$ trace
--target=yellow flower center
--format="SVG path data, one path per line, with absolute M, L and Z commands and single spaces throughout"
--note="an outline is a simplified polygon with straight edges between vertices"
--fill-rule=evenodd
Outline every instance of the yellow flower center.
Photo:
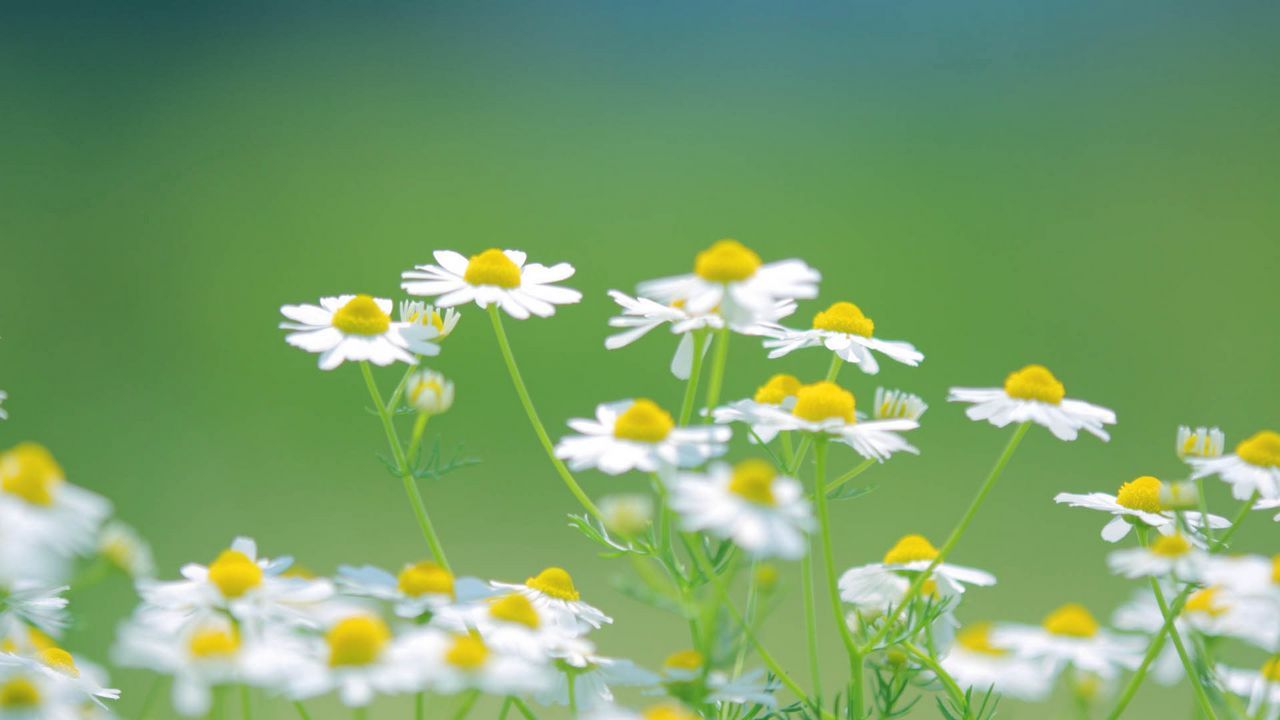
M 677 670 L 696 671 L 701 669 L 705 661 L 704 655 L 696 650 L 689 649 L 676 652 L 668 656 L 663 664 L 665 668 Z
M 1271 682 L 1280 683 L 1280 656 L 1276 656 L 1268 660 L 1262 667 L 1261 674 L 1267 681 Z
M 526 626 L 532 629 L 538 629 L 541 620 L 531 602 L 523 595 L 515 593 L 491 601 L 489 607 L 489 615 L 495 619 Z
M 564 569 L 557 567 L 547 567 L 535 577 L 526 580 L 525 585 L 544 594 L 554 598 L 569 601 L 578 601 L 580 596 L 569 573 Z
M 33 627 L 28 629 L 28 641 L 32 647 L 38 650 L 44 650 L 56 647 L 55 641 L 50 636 L 39 630 Z
M 801 387 L 796 394 L 797 400 L 792 412 L 795 416 L 808 421 L 817 422 L 834 418 L 842 419 L 847 423 L 853 423 L 855 419 L 855 399 L 852 393 L 831 382 L 821 381 Z
M 1160 501 L 1161 481 L 1151 476 L 1141 476 L 1131 481 L 1125 483 L 1118 489 L 1116 498 L 1117 504 L 1129 509 L 1153 513 L 1161 512 L 1162 507 Z
M 449 664 L 461 669 L 471 671 L 477 670 L 484 666 L 490 651 L 478 635 L 470 634 L 457 636 L 450 647 L 446 652 L 445 659 Z
M 920 561 L 933 561 L 938 555 L 938 551 L 924 536 L 917 534 L 910 534 L 901 538 L 885 555 L 882 561 L 886 564 L 905 564 Z
M 358 615 L 341 620 L 328 631 L 326 638 L 329 649 L 329 665 L 334 667 L 367 665 L 376 661 L 383 649 L 390 640 L 391 634 L 386 624 L 378 617 L 366 615 Z
M 39 651 L 39 660 L 48 667 L 74 678 L 78 678 L 81 674 L 71 654 L 65 650 L 57 647 L 52 647 Z
M 1274 584 L 1280 585 L 1280 554 L 1273 556 L 1271 579 Z
M 1165 557 L 1179 557 L 1188 553 L 1192 547 L 1191 543 L 1183 536 L 1179 532 L 1171 535 L 1159 537 L 1151 546 L 1151 553 Z
M 240 640 L 238 634 L 232 628 L 206 628 L 193 633 L 188 643 L 188 650 L 193 657 L 202 659 L 225 658 L 235 655 L 240 646 Z
M 471 257 L 464 274 L 464 280 L 472 286 L 489 285 L 510 289 L 521 286 L 521 270 L 501 249 L 491 248 Z
M 1280 467 L 1280 433 L 1265 430 L 1257 433 L 1238 444 L 1236 448 L 1236 453 L 1239 458 L 1252 465 L 1263 467 Z
M 754 503 L 767 506 L 776 506 L 776 500 L 772 490 L 772 485 L 777 473 L 771 463 L 758 459 L 750 459 L 737 464 L 734 468 L 729 485 L 729 491 Z
M 233 599 L 240 597 L 250 590 L 260 585 L 263 577 L 263 569 L 245 554 L 236 550 L 229 549 L 223 551 L 208 569 L 208 580 L 218 588 L 225 598 Z
M 697 716 L 691 712 L 676 705 L 664 704 L 651 707 L 645 710 L 642 716 L 642 720 L 697 720 Z
M 1196 592 L 1189 597 L 1184 607 L 1187 613 L 1203 613 L 1212 617 L 1216 617 L 1222 615 L 1230 608 L 1226 605 L 1218 602 L 1219 587 L 1211 586 Z
M 660 442 L 667 437 L 675 425 L 672 415 L 651 400 L 641 398 L 634 401 L 632 405 L 615 419 L 614 434 L 616 438 L 652 443 Z
M 762 404 L 779 405 L 787 398 L 795 396 L 801 385 L 800 381 L 793 375 L 785 374 L 774 374 L 765 384 L 758 387 L 753 397 L 754 401 Z
M 777 566 L 772 563 L 764 562 L 758 564 L 754 573 L 754 579 L 758 586 L 763 590 L 767 591 L 776 586 L 780 578 L 780 572 Z
M 435 562 L 425 561 L 416 564 L 408 565 L 402 569 L 397 578 L 397 585 L 399 590 L 410 597 L 418 597 L 426 594 L 430 594 L 454 596 L 454 576 Z
M 361 294 L 355 296 L 335 312 L 331 319 L 332 326 L 347 334 L 371 336 L 379 335 L 386 332 L 390 325 L 391 317 L 383 311 L 370 295 Z
M 813 329 L 871 337 L 874 331 L 874 323 L 870 318 L 866 317 L 858 306 L 850 302 L 835 302 L 827 310 L 818 312 L 813 319 Z
M 64 472 L 47 449 L 38 444 L 26 442 L 18 445 L 0 456 L 0 489 L 9 494 L 14 495 L 34 505 L 49 506 L 53 504 L 53 494 L 56 487 L 64 481 Z
M 1038 401 L 1050 404 L 1059 404 L 1065 396 L 1065 387 L 1045 366 L 1033 364 L 1012 373 L 1005 380 L 1004 387 L 1006 394 L 1013 398 Z
M 956 636 L 956 642 L 962 647 L 969 651 L 986 655 L 999 656 L 1007 654 L 1009 650 L 992 645 L 991 634 L 992 628 L 991 624 L 983 622 L 970 625 L 960 630 Z
M 695 273 L 704 279 L 714 282 L 728 283 L 744 280 L 753 276 L 762 263 L 760 257 L 754 252 L 735 240 L 729 239 L 721 239 L 697 255 L 695 261 Z
M 35 684 L 27 678 L 16 677 L 0 685 L 0 708 L 16 709 L 21 710 L 35 708 L 41 704 L 41 694 Z
M 1073 603 L 1061 606 L 1043 620 L 1043 626 L 1049 633 L 1062 636 L 1080 638 L 1090 638 L 1096 636 L 1099 630 L 1099 625 L 1087 609 L 1081 605 Z

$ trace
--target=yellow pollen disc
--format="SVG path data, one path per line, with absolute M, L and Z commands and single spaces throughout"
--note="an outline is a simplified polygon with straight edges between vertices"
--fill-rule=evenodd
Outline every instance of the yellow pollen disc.
M 489 285 L 510 289 L 521 286 L 521 270 L 501 249 L 491 248 L 471 257 L 465 271 L 463 279 L 472 286 Z
M 1186 612 L 1191 613 L 1196 612 L 1203 613 L 1212 617 L 1216 617 L 1225 613 L 1229 608 L 1224 604 L 1217 603 L 1219 590 L 1218 586 L 1211 586 L 1196 592 L 1189 597 L 1184 607 Z
M 924 597 L 938 597 L 938 589 L 936 580 L 930 578 L 921 584 L 920 594 Z
M 855 419 L 855 399 L 852 393 L 831 382 L 822 381 L 801 387 L 796 394 L 797 400 L 792 412 L 796 417 L 813 422 L 836 418 L 842 419 L 847 423 L 853 423 Z
M 1179 557 L 1186 554 L 1191 550 L 1192 546 L 1188 540 L 1179 533 L 1166 536 L 1162 536 L 1155 541 L 1151 546 L 1151 553 L 1166 557 Z
M 1009 650 L 992 645 L 991 634 L 992 627 L 990 623 L 977 623 L 965 627 L 957 633 L 955 640 L 962 647 L 972 652 L 994 656 L 999 656 L 1007 654 Z
M 26 709 L 38 707 L 41 702 L 41 696 L 39 690 L 33 682 L 23 677 L 17 677 L 0 685 L 0 708 L 19 709 Z
M 427 594 L 433 594 L 454 596 L 454 579 L 453 575 L 434 562 L 426 561 L 406 566 L 398 575 L 397 584 L 400 591 L 411 597 L 417 597 Z
M 472 671 L 477 670 L 484 666 L 489 654 L 489 650 L 481 639 L 476 634 L 458 635 L 446 652 L 445 659 L 449 664 L 462 669 Z
M 1271 579 L 1274 584 L 1280 585 L 1280 553 L 1272 557 L 1272 570 Z
M 39 630 L 33 627 L 28 629 L 28 640 L 31 646 L 38 650 L 44 650 L 56 647 L 56 643 L 50 636 Z
M 569 573 L 564 569 L 557 567 L 548 567 L 534 577 L 526 580 L 525 585 L 544 594 L 557 599 L 569 601 L 578 601 L 580 596 Z
M 1005 380 L 1004 387 L 1006 394 L 1013 398 L 1038 401 L 1050 404 L 1059 404 L 1065 396 L 1065 387 L 1045 366 L 1033 364 L 1012 373 Z
M 616 438 L 653 443 L 660 442 L 667 437 L 675 425 L 672 415 L 651 400 L 641 398 L 634 401 L 632 405 L 616 419 L 613 433 Z
M 326 638 L 329 649 L 329 666 L 354 666 L 367 665 L 376 661 L 383 649 L 390 640 L 391 634 L 386 624 L 379 617 L 360 615 L 341 620 L 328 631 Z
M 371 336 L 380 335 L 388 330 L 391 320 L 390 316 L 382 310 L 370 295 L 361 294 L 354 297 L 332 315 L 331 325 L 347 334 Z
M 1280 683 L 1280 656 L 1269 659 L 1264 665 L 1261 671 L 1261 675 L 1270 682 Z
M 536 630 L 540 624 L 540 618 L 530 601 L 523 595 L 515 593 L 491 601 L 489 607 L 489 615 L 496 619 L 522 625 Z
M 691 649 L 676 652 L 668 656 L 663 664 L 665 668 L 679 670 L 696 671 L 701 669 L 705 661 L 704 656 L 699 652 Z
M 1116 503 L 1126 508 L 1145 512 L 1158 513 L 1162 509 L 1159 498 L 1162 485 L 1161 481 L 1151 476 L 1141 476 L 1131 481 L 1125 483 L 1117 490 Z
M 730 491 L 750 501 L 761 505 L 770 506 L 776 505 L 776 500 L 771 487 L 776 476 L 776 472 L 772 464 L 759 459 L 750 459 L 737 464 L 734 468 L 729 485 Z
M 1265 430 L 1257 433 L 1238 444 L 1236 448 L 1236 453 L 1239 458 L 1249 464 L 1262 467 L 1280 467 L 1280 434 L 1273 431 Z
M 1062 636 L 1080 638 L 1090 638 L 1096 636 L 1099 630 L 1099 625 L 1087 609 L 1080 605 L 1074 603 L 1061 606 L 1044 619 L 1043 626 L 1049 633 Z
M 685 709 L 675 705 L 664 704 L 651 707 L 645 710 L 642 716 L 642 720 L 697 720 L 697 716 L 691 712 Z
M 800 381 L 793 375 L 785 374 L 774 374 L 765 384 L 760 386 L 756 391 L 753 398 L 755 402 L 773 405 L 780 405 L 786 398 L 795 396 L 801 385 Z
M 762 263 L 760 257 L 754 252 L 735 240 L 729 239 L 722 239 L 697 255 L 695 261 L 695 273 L 704 279 L 714 282 L 728 283 L 744 280 L 753 276 Z
M 813 329 L 871 337 L 874 331 L 874 323 L 870 318 L 866 317 L 858 306 L 850 302 L 838 302 L 831 305 L 827 310 L 818 312 L 813 319 Z
M 78 678 L 80 673 L 71 654 L 65 650 L 57 647 L 51 647 L 43 650 L 39 652 L 40 661 L 47 666 L 73 678 Z
M 264 570 L 243 553 L 235 550 L 228 549 L 223 551 L 208 569 L 208 578 L 226 598 L 237 598 L 261 584 Z
M 64 481 L 64 472 L 47 449 L 38 444 L 26 442 L 19 444 L 0 456 L 0 490 L 23 499 L 29 503 L 46 507 L 53 504 L 53 494 L 56 487 Z
M 232 656 L 239 650 L 240 644 L 239 635 L 231 628 L 207 628 L 193 633 L 188 643 L 188 650 L 193 657 L 204 659 L 217 658 L 224 658 Z
M 924 536 L 917 534 L 911 534 L 903 537 L 887 552 L 883 559 L 884 564 L 905 564 L 920 561 L 931 561 L 937 557 L 938 551 Z

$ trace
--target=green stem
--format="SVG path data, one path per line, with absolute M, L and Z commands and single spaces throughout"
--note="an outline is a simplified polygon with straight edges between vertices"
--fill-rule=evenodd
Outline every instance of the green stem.
M 241 710 L 242 720 L 251 720 L 252 714 L 252 701 L 249 687 L 245 685 L 241 687 L 240 697 L 241 701 Z
M 968 712 L 966 696 L 955 680 L 933 657 L 911 642 L 905 642 L 901 645 L 906 652 L 934 673 L 935 677 L 940 681 L 958 708 Z
M 311 720 L 311 716 L 301 701 L 296 701 L 291 704 L 302 720 Z
M 578 718 L 577 706 L 575 694 L 575 675 L 571 670 L 567 676 L 567 685 L 568 705 L 571 718 Z
M 810 680 L 813 687 L 813 695 L 820 705 L 822 696 L 821 678 L 818 645 L 817 625 L 813 565 L 814 544 L 811 537 L 808 542 L 808 550 L 801 560 L 801 580 L 803 597 Z
M 165 676 L 157 675 L 153 680 L 146 693 L 136 716 L 136 720 L 144 720 L 148 715 L 160 693 L 159 691 Z
M 515 696 L 511 696 L 514 705 L 526 720 L 537 720 L 536 716 L 523 700 Z
M 545 428 L 539 417 L 517 365 L 509 343 L 497 305 L 489 305 L 489 314 L 498 344 L 516 391 L 536 434 L 548 457 L 558 473 L 570 491 L 585 509 L 596 519 L 603 521 L 602 513 L 581 488 L 561 459 L 556 456 L 554 448 Z
M 860 464 L 835 480 L 825 486 L 825 493 L 830 494 L 877 463 L 874 459 L 866 459 Z
M 754 558 L 750 564 L 749 569 L 748 590 L 745 611 L 745 623 L 754 626 L 758 599 L 758 584 L 757 579 L 758 565 Z M 736 656 L 733 671 L 731 678 L 735 679 L 741 674 L 745 661 L 747 649 L 747 643 L 740 643 Z
M 728 324 L 716 331 L 714 343 L 714 357 L 706 395 L 706 401 L 707 415 L 704 422 L 710 423 L 713 419 L 712 413 L 719 402 L 727 362 L 729 341 L 731 333 Z
M 1260 491 L 1255 490 L 1248 500 L 1245 501 L 1232 519 L 1230 525 L 1226 530 L 1210 548 L 1210 553 L 1216 553 L 1227 547 L 1230 540 L 1238 530 L 1243 521 L 1247 516 L 1249 512 L 1261 497 Z
M 512 699 L 509 695 L 504 701 L 501 707 L 498 720 L 506 720 L 506 719 L 513 704 Z
M 1212 719 L 1216 718 L 1213 708 L 1203 684 L 1201 676 L 1188 654 L 1176 625 L 1176 615 L 1172 614 L 1156 578 L 1149 578 L 1152 591 L 1161 613 L 1166 622 L 1167 632 L 1172 641 L 1194 691 L 1197 702 L 1206 718 Z
M 703 353 L 707 337 L 705 330 L 697 330 L 692 333 L 693 352 L 691 368 L 682 403 L 679 418 L 679 426 L 687 426 L 691 420 L 703 364 Z M 709 413 L 713 408 L 708 408 Z
M 368 716 L 368 710 L 367 706 L 358 706 L 352 708 L 352 715 L 355 720 L 367 720 Z
M 860 718 L 864 708 L 863 693 L 863 656 L 856 644 L 843 614 L 834 563 L 830 520 L 826 492 L 820 491 L 814 493 L 820 529 L 821 547 L 829 599 L 837 628 L 849 658 L 851 691 L 850 705 Z M 815 441 L 815 460 L 816 466 L 814 484 L 816 490 L 825 487 L 826 470 L 829 445 L 825 437 Z
M 1196 484 L 1198 500 L 1198 507 L 1200 514 L 1200 529 L 1206 538 L 1210 543 L 1214 543 L 1214 531 L 1209 520 L 1209 515 L 1207 501 L 1205 494 L 1204 482 L 1204 478 L 1197 478 L 1195 482 Z
M 368 362 L 361 360 L 360 365 L 367 386 L 383 426 L 391 452 L 407 496 L 422 533 L 435 560 L 447 571 L 452 572 L 448 561 L 430 518 L 415 479 L 412 468 L 405 455 L 388 408 L 384 403 Z
M 844 362 L 840 356 L 833 352 L 832 357 L 825 379 L 828 382 L 835 382 L 844 364 Z
M 480 695 L 480 690 L 471 690 L 464 698 L 460 706 L 453 716 L 453 720 L 461 720 L 468 715 L 476 703 Z
M 425 716 L 425 692 L 419 692 L 415 694 L 415 720 L 424 720 Z
M 875 635 L 863 648 L 863 653 L 871 650 L 885 637 L 902 613 L 918 595 L 925 582 L 931 577 L 933 572 L 948 556 L 964 533 L 1008 463 L 1030 426 L 1029 421 L 1019 424 L 984 482 L 963 516 L 927 568 L 916 576 L 905 595 Z

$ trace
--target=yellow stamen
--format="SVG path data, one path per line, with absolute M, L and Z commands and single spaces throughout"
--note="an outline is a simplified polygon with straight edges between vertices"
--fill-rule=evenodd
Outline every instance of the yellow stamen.
M 472 286 L 491 285 L 509 289 L 519 287 L 521 283 L 521 270 L 501 249 L 491 248 L 471 257 L 464 273 L 464 280 Z
M 1118 489 L 1116 498 L 1117 504 L 1129 509 L 1152 513 L 1159 513 L 1162 509 L 1159 497 L 1162 485 L 1161 481 L 1151 476 L 1141 476 L 1129 482 L 1125 483 Z
M 1154 554 L 1166 557 L 1179 557 L 1188 553 L 1192 548 L 1191 543 L 1179 533 L 1176 533 L 1171 535 L 1159 537 L 1151 546 L 1150 550 Z
M 515 593 L 490 601 L 489 608 L 489 615 L 495 619 L 526 626 L 532 629 L 538 629 L 541 620 L 531 602 L 523 595 Z
M 675 426 L 672 415 L 651 400 L 642 398 L 634 401 L 632 405 L 615 419 L 614 434 L 616 438 L 652 443 L 659 442 L 666 438 Z
M 853 394 L 832 382 L 821 381 L 801 387 L 796 394 L 797 400 L 792 412 L 796 417 L 813 422 L 817 422 L 834 418 L 842 419 L 847 423 L 853 423 L 855 419 L 855 399 Z
M 729 491 L 754 503 L 767 506 L 776 506 L 776 500 L 771 487 L 776 476 L 776 472 L 772 464 L 759 459 L 749 459 L 738 464 L 734 467 L 729 485 Z
M 924 536 L 917 534 L 910 534 L 901 538 L 885 555 L 882 561 L 886 564 L 905 564 L 920 561 L 932 561 L 938 556 L 938 550 Z
M 208 569 L 208 578 L 226 598 L 237 598 L 261 584 L 263 576 L 263 569 L 242 552 L 231 549 L 223 551 Z
M 1236 453 L 1239 458 L 1249 464 L 1261 467 L 1280 467 L 1280 433 L 1265 430 L 1257 433 L 1238 444 L 1236 448 Z
M 670 704 L 664 704 L 647 708 L 642 715 L 642 720 L 697 720 L 698 716 L 687 710 L 679 706 Z
M 194 632 L 188 642 L 188 649 L 192 657 L 203 659 L 226 658 L 235 655 L 240 646 L 240 639 L 238 633 L 232 628 L 206 628 Z
M 57 647 L 52 647 L 39 651 L 39 660 L 48 667 L 74 678 L 78 678 L 81 674 L 71 654 L 65 650 Z
M 44 650 L 56 647 L 56 643 L 53 638 L 38 629 L 33 627 L 28 629 L 28 641 L 32 647 L 38 650 Z
M 329 666 L 352 666 L 367 665 L 375 662 L 392 636 L 385 622 L 375 616 L 359 615 L 341 620 L 328 631 L 326 638 L 329 649 Z
M 1065 387 L 1044 365 L 1032 364 L 1012 373 L 1006 379 L 1004 385 L 1005 392 L 1009 397 L 1021 399 L 1038 401 L 1050 404 L 1059 404 L 1065 396 Z
M 525 585 L 530 588 L 538 591 L 553 598 L 570 601 L 578 601 L 580 596 L 569 573 L 564 569 L 557 567 L 548 567 L 536 576 L 526 580 Z
M 754 252 L 735 240 L 729 239 L 722 239 L 697 255 L 695 261 L 695 273 L 704 279 L 714 282 L 728 283 L 744 280 L 753 276 L 762 263 L 760 257 Z
M 850 302 L 838 302 L 831 305 L 827 310 L 818 312 L 813 319 L 813 329 L 871 337 L 874 331 L 874 322 L 864 314 L 858 306 Z
M 1072 603 L 1059 607 L 1043 620 L 1043 626 L 1049 633 L 1062 636 L 1080 638 L 1090 638 L 1096 636 L 1099 630 L 1099 625 L 1086 608 L 1078 604 Z
M 1276 683 L 1280 683 L 1280 656 L 1270 658 L 1264 665 L 1261 671 L 1261 675 L 1270 682 Z
M 24 710 L 38 707 L 41 703 L 41 695 L 39 690 L 31 680 L 23 677 L 16 677 L 0 685 L 0 708 Z
M 971 624 L 960 630 L 956 636 L 956 642 L 962 647 L 972 652 L 994 656 L 1001 656 L 1008 653 L 1007 649 L 995 646 L 991 643 L 992 626 L 989 622 Z
M 695 671 L 700 670 L 705 662 L 704 656 L 696 650 L 689 649 L 676 652 L 668 656 L 663 663 L 664 668 L 678 670 Z
M 379 335 L 386 332 L 390 325 L 391 319 L 370 295 L 363 294 L 355 296 L 335 312 L 330 323 L 336 328 L 347 334 L 371 336 Z
M 452 574 L 434 562 L 426 561 L 405 566 L 398 575 L 397 584 L 399 590 L 410 597 L 418 597 L 426 594 L 445 595 L 453 597 L 455 593 L 454 578 Z
M 1273 584 L 1280 585 L 1280 554 L 1273 556 L 1271 579 Z
M 48 507 L 53 504 L 55 489 L 65 480 L 64 472 L 47 449 L 36 443 L 24 442 L 0 455 L 0 490 L 20 498 L 31 504 Z
M 779 405 L 789 397 L 795 396 L 801 385 L 800 381 L 793 375 L 785 374 L 775 374 L 764 384 L 758 387 L 753 397 L 754 401 L 762 404 Z
M 490 651 L 478 635 L 470 634 L 457 636 L 450 648 L 446 651 L 445 659 L 449 664 L 464 670 L 473 671 L 477 670 L 484 666 Z
M 1214 617 L 1220 616 L 1229 610 L 1228 605 L 1218 603 L 1219 587 L 1211 586 L 1196 592 L 1189 597 L 1184 607 L 1186 612 L 1191 613 L 1199 612 Z

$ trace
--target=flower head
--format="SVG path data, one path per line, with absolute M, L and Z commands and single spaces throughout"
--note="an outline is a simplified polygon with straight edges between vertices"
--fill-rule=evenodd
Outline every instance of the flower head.
M 879 372 L 879 365 L 872 351 L 880 353 L 898 362 L 911 366 L 918 366 L 925 358 L 912 344 L 901 341 L 887 341 L 873 337 L 875 323 L 856 305 L 850 302 L 837 302 L 815 315 L 811 329 L 802 330 L 790 329 L 774 323 L 767 323 L 762 326 L 763 334 L 767 336 L 763 346 L 772 349 L 768 357 L 777 358 L 806 347 L 825 347 L 846 362 L 856 365 L 869 375 Z
M 608 474 L 615 475 L 631 470 L 654 472 L 665 468 L 694 466 L 725 453 L 730 433 L 728 428 L 717 426 L 678 427 L 669 412 L 650 400 L 642 398 L 598 405 L 595 420 L 575 419 L 569 421 L 569 426 L 580 434 L 563 437 L 555 448 L 556 456 L 566 460 L 573 469 L 596 468 Z
M 1108 542 L 1116 542 L 1127 536 L 1131 528 L 1138 524 L 1154 528 L 1163 534 L 1173 533 L 1176 529 L 1177 517 L 1174 511 L 1168 507 L 1162 499 L 1166 494 L 1166 484 L 1153 476 L 1142 476 L 1122 484 L 1115 495 L 1097 492 L 1085 494 L 1060 493 L 1054 497 L 1055 502 L 1108 513 L 1114 517 L 1101 529 L 1102 538 Z M 1213 515 L 1203 518 L 1199 512 L 1190 511 L 1183 514 L 1184 519 L 1193 529 L 1207 525 L 1213 528 L 1223 528 L 1229 525 L 1229 520 Z
M 762 460 L 752 459 L 730 466 L 723 463 L 714 464 L 706 474 L 681 474 L 676 477 L 671 492 L 671 506 L 681 517 L 683 527 L 690 531 L 702 531 L 714 536 L 729 539 L 756 558 L 778 557 L 797 560 L 807 552 L 807 534 L 814 529 L 814 521 L 810 505 L 799 482 L 792 478 L 779 475 L 772 465 Z
M 405 399 L 407 404 L 419 412 L 431 415 L 443 414 L 451 408 L 454 401 L 455 389 L 453 382 L 440 373 L 429 370 L 421 370 L 411 375 L 405 386 Z
M 334 369 L 346 361 L 366 361 L 382 367 L 397 362 L 416 363 L 415 355 L 433 356 L 439 353 L 439 345 L 431 341 L 440 334 L 435 327 L 415 322 L 391 320 L 392 300 L 360 294 L 321 298 L 318 305 L 285 305 L 280 310 L 287 319 L 279 328 L 291 331 L 285 338 L 289 344 L 311 353 L 319 353 L 319 367 L 324 370 Z
M 1030 365 L 1008 375 L 1002 388 L 983 389 L 975 388 L 951 388 L 948 401 L 970 403 L 966 413 L 972 420 L 985 420 L 1000 428 L 1012 423 L 1033 422 L 1047 428 L 1058 438 L 1069 441 L 1076 439 L 1079 431 L 1084 430 L 1106 441 L 1110 437 L 1102 426 L 1116 423 L 1116 416 L 1111 410 L 1077 400 L 1065 398 L 1065 386 L 1043 365 Z
M 550 267 L 535 263 L 526 263 L 526 254 L 520 251 L 491 248 L 469 258 L 452 251 L 437 251 L 433 254 L 437 265 L 420 265 L 402 274 L 402 288 L 413 296 L 439 296 L 435 304 L 442 309 L 473 301 L 482 309 L 494 304 L 514 318 L 523 319 L 533 315 L 548 317 L 554 314 L 556 305 L 577 303 L 581 298 L 580 292 L 553 284 L 573 276 L 575 269 L 569 263 L 560 263 Z
M 1247 499 L 1257 492 L 1262 500 L 1280 500 L 1280 433 L 1264 429 L 1245 439 L 1236 446 L 1234 453 L 1213 457 L 1186 457 L 1187 462 L 1193 467 L 1192 478 L 1196 479 L 1216 475 L 1230 485 L 1236 499 Z

